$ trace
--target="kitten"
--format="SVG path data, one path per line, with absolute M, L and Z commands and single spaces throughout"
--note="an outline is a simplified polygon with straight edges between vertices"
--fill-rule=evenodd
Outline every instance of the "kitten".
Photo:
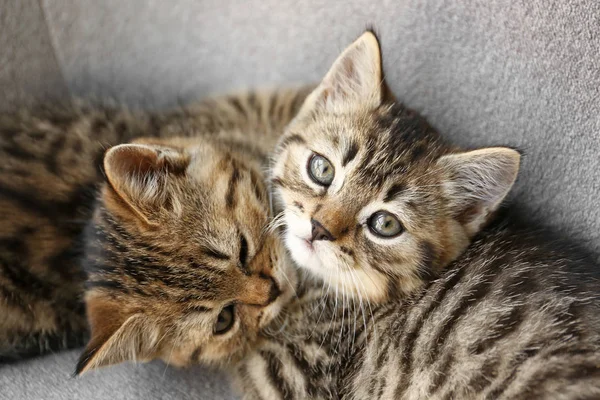
M 276 151 L 271 177 L 283 209 L 286 245 L 301 271 L 326 283 L 324 289 L 309 286 L 301 293 L 296 308 L 290 308 L 286 320 L 265 331 L 270 340 L 237 368 L 237 380 L 246 398 L 279 399 L 303 398 L 384 399 L 463 399 L 600 398 L 600 290 L 597 267 L 511 215 L 498 211 L 516 178 L 520 162 L 520 153 L 510 148 L 496 147 L 467 151 L 446 144 L 435 131 L 415 114 L 386 97 L 378 40 L 368 31 L 341 54 L 318 87 L 311 93 L 281 139 Z
M 109 154 L 131 155 L 136 162 L 145 160 L 144 155 L 161 150 L 161 163 L 173 156 L 181 158 L 178 181 L 182 186 L 174 188 L 191 197 L 197 189 L 197 199 L 210 195 L 202 192 L 206 186 L 186 187 L 182 180 L 185 163 L 189 162 L 198 180 L 208 180 L 199 167 L 217 168 L 209 162 L 190 158 L 187 149 L 193 147 L 196 154 L 211 148 L 223 155 L 232 154 L 231 164 L 239 168 L 233 170 L 223 161 L 223 168 L 234 175 L 239 182 L 231 196 L 263 196 L 261 206 L 249 214 L 244 246 L 249 262 L 261 243 L 258 230 L 265 207 L 264 189 L 256 165 L 273 146 L 283 128 L 300 106 L 308 91 L 301 89 L 254 93 L 210 99 L 183 109 L 162 113 L 145 113 L 77 105 L 66 107 L 0 114 L 0 209 L 4 218 L 0 228 L 0 312 L 3 317 L 0 323 L 0 363 L 82 345 L 88 336 L 82 295 L 85 275 L 80 262 L 84 252 L 84 228 L 92 219 L 94 199 L 107 171 L 119 184 L 134 183 L 125 180 L 124 161 L 116 168 L 101 170 L 105 148 L 146 137 L 139 153 L 113 150 Z M 212 254 L 216 261 L 224 264 L 241 245 L 238 238 L 234 245 L 227 241 L 232 232 L 216 229 L 206 231 L 214 221 L 204 216 L 200 221 L 182 220 L 180 229 L 213 234 L 214 247 L 185 250 L 199 261 L 192 264 L 200 275 L 204 265 L 203 252 L 219 247 L 221 251 Z M 113 232 L 101 216 L 110 215 L 110 221 L 120 223 L 123 216 L 112 215 L 116 207 L 131 208 L 110 193 L 106 184 L 98 206 L 108 211 L 95 217 L 107 231 L 108 239 Z M 137 279 L 145 272 L 139 260 L 149 263 L 155 256 L 155 249 L 137 249 L 135 255 L 140 259 L 127 258 L 123 272 L 131 271 Z M 186 198 L 178 202 L 169 199 L 171 207 L 179 207 L 178 212 L 187 212 L 191 206 Z M 114 297 L 120 296 L 128 282 L 117 285 L 113 273 Z M 104 322 L 93 320 L 104 329 L 116 321 L 117 312 Z M 89 266 L 98 269 L 111 268 L 112 259 L 99 266 L 96 259 Z M 133 240 L 136 233 L 122 230 L 134 228 L 125 224 L 119 232 Z M 89 292 L 101 294 L 109 292 L 107 288 L 98 287 Z M 242 202 L 229 204 L 233 210 L 248 206 Z M 102 199 L 113 199 L 112 207 L 104 207 Z M 107 244 L 107 250 L 113 250 L 110 244 L 121 250 L 126 248 L 116 243 Z M 210 212 L 224 212 L 216 202 Z M 184 257 L 171 247 L 173 259 Z M 193 272 L 175 268 L 187 278 Z M 154 192 L 148 190 L 138 195 L 149 196 Z M 133 266 L 139 265 L 142 270 L 134 273 Z M 165 232 L 154 229 L 157 238 Z M 94 238 L 94 230 L 90 229 L 87 236 Z M 238 167 L 238 153 L 244 153 Z M 248 166 L 245 158 L 250 158 L 254 164 Z M 163 181 L 158 180 L 146 183 L 156 185 Z M 223 275 L 218 282 L 226 287 Z M 92 285 L 102 286 L 97 280 Z

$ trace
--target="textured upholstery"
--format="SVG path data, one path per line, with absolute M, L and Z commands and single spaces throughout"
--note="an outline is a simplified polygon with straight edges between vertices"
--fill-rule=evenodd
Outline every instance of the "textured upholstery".
M 219 92 L 251 86 L 317 81 L 340 51 L 368 26 L 375 26 L 381 38 L 388 81 L 399 99 L 427 116 L 431 122 L 455 142 L 469 147 L 507 143 L 525 150 L 526 154 L 515 194 L 531 215 L 580 243 L 600 257 L 600 168 L 600 2 L 593 0 L 379 0 L 238 1 L 232 0 L 73 0 L 67 1 L 0 0 L 0 107 L 31 103 L 67 95 L 101 98 L 112 97 L 129 104 L 160 108 Z M 200 369 L 182 372 L 164 368 L 160 363 L 143 366 L 122 366 L 76 380 L 69 379 L 75 354 L 67 353 L 0 369 L 0 398 L 46 399 L 227 398 L 230 392 L 221 377 Z

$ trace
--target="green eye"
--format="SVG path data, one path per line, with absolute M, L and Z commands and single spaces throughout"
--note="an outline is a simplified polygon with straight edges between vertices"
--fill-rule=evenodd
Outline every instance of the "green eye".
M 399 220 L 392 214 L 388 212 L 384 211 L 378 211 L 371 216 L 367 222 L 370 229 L 375 235 L 385 238 L 389 238 L 397 236 L 403 232 L 403 227 Z
M 214 329 L 214 334 L 217 335 L 223 334 L 230 330 L 233 325 L 235 321 L 234 314 L 234 305 L 229 305 L 221 310 L 218 316 Z
M 317 154 L 313 154 L 313 156 L 309 159 L 308 168 L 308 172 L 310 177 L 314 182 L 323 186 L 329 186 L 333 180 L 335 175 L 335 171 L 333 166 L 329 160 L 324 157 Z

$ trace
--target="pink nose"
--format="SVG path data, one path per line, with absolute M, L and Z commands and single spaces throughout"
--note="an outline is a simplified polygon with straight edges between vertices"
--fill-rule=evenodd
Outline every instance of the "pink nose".
M 332 241 L 335 239 L 334 238 L 331 234 L 321 223 L 314 219 L 311 220 L 312 228 L 312 233 L 311 242 L 318 240 L 325 240 Z

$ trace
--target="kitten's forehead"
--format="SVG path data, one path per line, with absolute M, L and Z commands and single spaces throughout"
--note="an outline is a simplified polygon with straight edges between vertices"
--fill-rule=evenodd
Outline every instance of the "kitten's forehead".
M 160 297 L 178 302 L 199 301 L 207 307 L 217 307 L 224 301 L 233 299 L 235 294 L 228 290 L 228 276 L 238 256 L 241 236 L 252 246 L 258 247 L 258 234 L 267 222 L 266 206 L 259 196 L 267 196 L 254 187 L 263 183 L 254 165 L 235 152 L 208 145 L 189 150 L 192 159 L 185 176 L 174 177 L 169 187 L 173 194 L 171 203 L 177 202 L 177 212 L 164 212 L 155 216 L 159 224 L 151 229 L 140 229 L 137 224 L 121 218 L 118 207 L 101 207 L 97 213 L 95 223 L 96 229 L 89 231 L 97 239 L 90 242 L 90 251 L 94 246 L 101 256 L 97 261 L 101 264 L 98 271 L 111 286 L 105 288 L 134 294 L 142 298 Z M 110 260 L 111 265 L 106 264 L 103 260 Z
M 391 181 L 404 181 L 423 172 L 426 167 L 449 149 L 443 143 L 438 133 L 431 128 L 422 117 L 400 105 L 385 105 L 374 111 L 348 115 L 331 115 L 319 118 L 306 130 L 310 133 L 309 146 L 314 145 L 317 152 L 319 148 L 328 148 L 336 155 L 338 164 L 351 171 L 345 178 L 365 188 L 381 188 Z

